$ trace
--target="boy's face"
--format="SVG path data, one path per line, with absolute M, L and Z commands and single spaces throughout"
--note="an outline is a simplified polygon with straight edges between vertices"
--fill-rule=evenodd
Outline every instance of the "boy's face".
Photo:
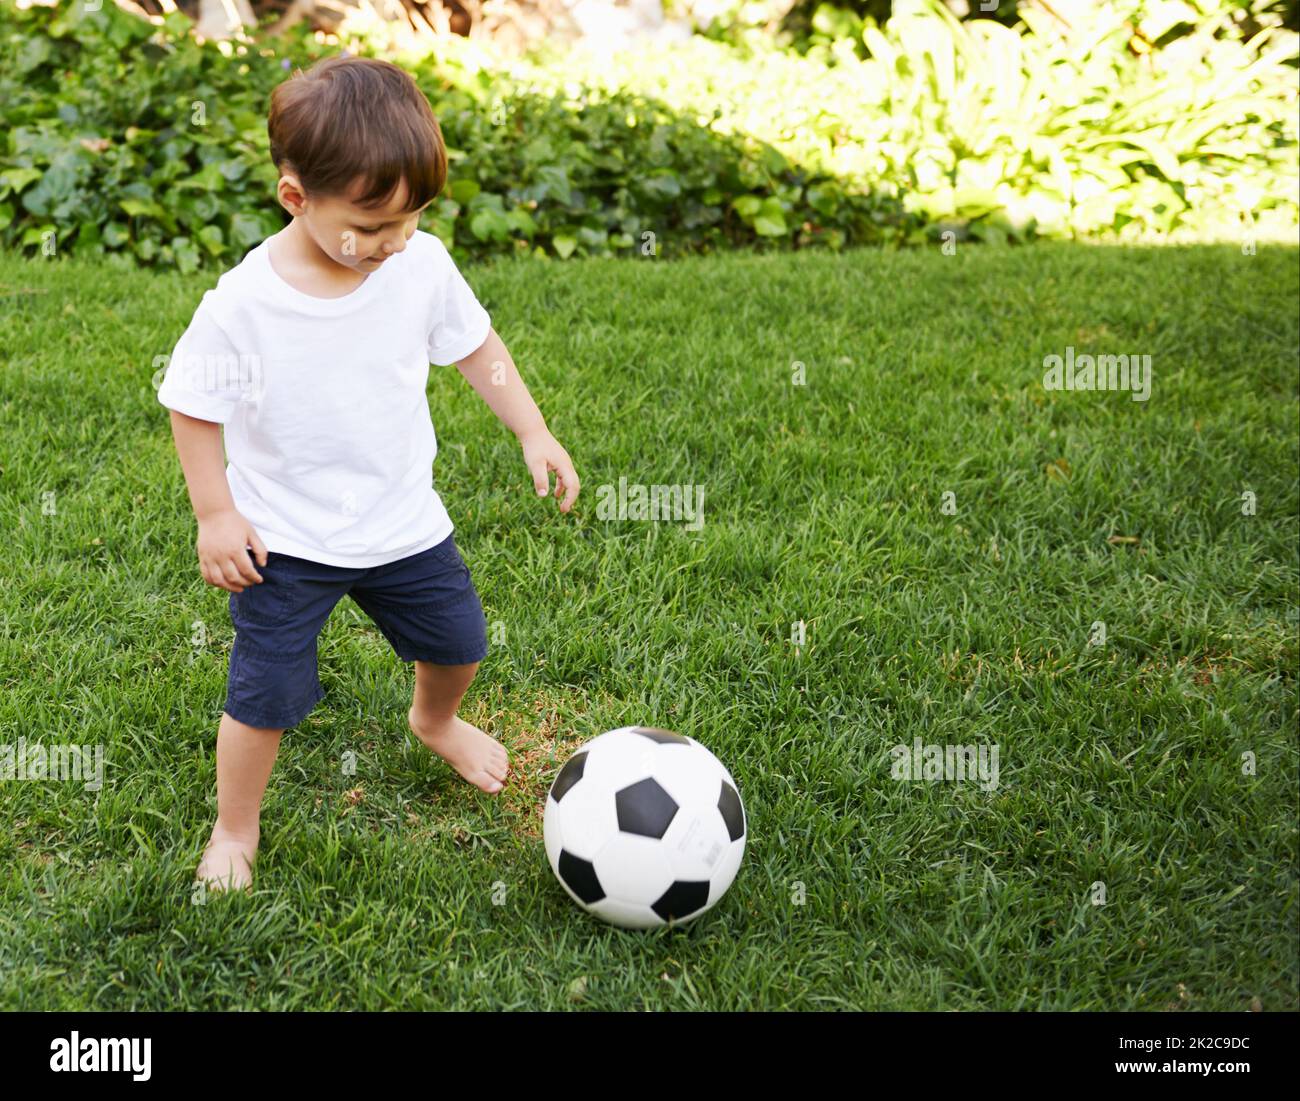
M 417 229 L 421 213 L 429 204 L 413 212 L 402 212 L 409 193 L 405 181 L 400 181 L 396 190 L 383 206 L 366 208 L 351 201 L 360 188 L 350 190 L 347 197 L 319 197 L 305 198 L 296 177 L 287 174 L 281 178 L 278 191 L 281 203 L 298 221 L 318 247 L 334 262 L 361 272 L 375 271 L 389 256 L 403 251 L 407 242 Z

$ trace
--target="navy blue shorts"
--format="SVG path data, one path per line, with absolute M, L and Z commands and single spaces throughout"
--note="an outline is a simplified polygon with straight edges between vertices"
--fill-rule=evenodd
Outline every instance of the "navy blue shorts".
M 317 639 L 333 607 L 346 594 L 374 621 L 401 660 L 456 665 L 480 662 L 487 654 L 486 622 L 480 599 L 452 535 L 440 544 L 406 558 L 370 568 L 337 567 L 269 551 L 266 566 L 256 566 L 264 580 L 230 595 L 229 606 L 236 633 L 229 667 L 225 712 L 244 724 L 262 728 L 289 728 L 304 719 L 324 696 L 317 669 Z

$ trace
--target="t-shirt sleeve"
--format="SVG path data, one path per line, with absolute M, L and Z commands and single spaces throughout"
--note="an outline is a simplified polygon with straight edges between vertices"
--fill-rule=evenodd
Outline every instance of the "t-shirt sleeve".
M 195 418 L 224 424 L 230 420 L 240 402 L 248 398 L 251 385 L 255 381 L 248 357 L 241 357 L 222 328 L 216 322 L 206 302 L 200 302 L 189 325 L 178 341 L 171 355 L 157 397 L 164 406 Z
M 434 237 L 440 278 L 433 284 L 441 288 L 439 299 L 432 307 L 433 324 L 428 335 L 429 362 L 439 365 L 449 365 L 461 360 L 482 346 L 491 329 L 490 317 L 462 276 L 440 240 Z

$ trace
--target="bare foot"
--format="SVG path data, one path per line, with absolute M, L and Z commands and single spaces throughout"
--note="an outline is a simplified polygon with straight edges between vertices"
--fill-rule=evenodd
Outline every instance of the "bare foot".
M 237 837 L 215 828 L 196 873 L 196 879 L 205 883 L 209 891 L 238 890 L 247 890 L 251 887 L 252 867 L 257 851 L 257 840 Z
M 458 717 L 454 717 L 440 729 L 426 721 L 417 719 L 413 708 L 408 714 L 408 724 L 423 744 L 453 767 L 461 776 L 487 793 L 494 794 L 501 792 L 508 770 L 508 755 L 502 745 L 489 735 Z

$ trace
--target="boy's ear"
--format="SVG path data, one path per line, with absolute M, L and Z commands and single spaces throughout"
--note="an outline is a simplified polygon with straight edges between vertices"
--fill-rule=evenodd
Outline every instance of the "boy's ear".
M 291 174 L 283 174 L 277 184 L 277 198 L 281 205 L 292 215 L 297 216 L 304 212 L 305 196 L 298 178 Z

